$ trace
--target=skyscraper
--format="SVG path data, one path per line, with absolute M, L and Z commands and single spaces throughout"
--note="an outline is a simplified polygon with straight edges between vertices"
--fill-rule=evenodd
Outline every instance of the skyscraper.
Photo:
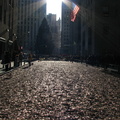
M 32 52 L 34 51 L 34 47 L 38 30 L 44 17 L 46 16 L 46 2 L 44 2 L 44 3 L 38 0 L 28 0 L 22 1 L 24 0 L 17 0 L 19 1 L 18 4 L 19 8 L 18 6 L 18 14 L 19 12 L 18 19 L 18 37 L 19 43 L 22 47 L 23 45 L 23 50 L 27 52 L 32 51 Z
M 70 38 L 71 28 L 70 30 L 71 26 L 71 22 L 70 17 L 71 11 L 69 7 L 67 6 L 62 2 L 62 24 L 61 39 L 61 53 L 64 54 L 69 54 L 70 56 L 71 52 L 71 36 Z
M 80 41 L 79 43 L 80 39 L 79 33 L 80 27 L 80 17 L 78 12 L 78 16 L 77 14 L 76 18 L 74 22 L 71 21 L 72 5 L 72 4 L 71 2 L 71 6 L 68 7 L 68 6 L 63 3 L 62 4 L 62 26 L 61 41 L 61 52 L 62 54 L 71 55 L 79 55 L 80 53 L 79 48 L 80 50 Z
M 56 14 L 48 14 L 47 16 L 47 20 L 51 30 L 52 36 L 52 41 L 54 45 L 53 55 L 54 54 L 59 54 L 60 50 L 60 46 L 61 42 L 60 43 L 61 38 L 60 34 L 61 36 L 61 30 L 60 32 L 61 23 L 60 25 L 61 20 L 59 19 L 60 20 L 56 21 Z

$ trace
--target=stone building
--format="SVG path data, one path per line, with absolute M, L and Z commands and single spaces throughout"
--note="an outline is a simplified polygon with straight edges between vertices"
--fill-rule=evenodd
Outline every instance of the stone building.
M 62 6 L 62 24 L 61 39 L 61 54 L 70 55 L 79 55 L 80 53 L 80 31 L 81 27 L 80 26 L 81 21 L 80 10 L 78 13 L 74 22 L 71 21 L 71 13 L 73 8 L 72 7 L 72 3 L 70 2 L 69 1 L 67 6 L 63 1 Z
M 94 47 L 95 51 L 95 54 L 101 55 L 108 54 L 116 55 L 120 55 L 120 37 L 119 33 L 120 29 L 120 16 L 119 12 L 120 14 L 119 4 L 119 0 L 114 1 L 110 0 L 105 0 L 107 1 L 101 0 L 97 1 L 95 1 L 95 28 L 94 32 L 95 38 L 95 45 L 94 43 L 95 49 Z
M 119 33 L 120 29 L 120 18 L 119 11 L 120 13 L 118 0 L 114 1 L 110 0 L 103 1 L 105 0 L 81 0 L 81 31 L 81 55 L 85 56 L 92 55 L 98 55 L 102 56 L 108 54 L 116 55 L 120 55 L 120 37 Z
M 18 14 L 19 12 L 18 17 L 18 39 L 20 46 L 24 47 L 23 48 L 23 51 L 26 52 L 34 52 L 35 43 L 38 32 L 38 30 L 44 17 L 46 16 L 46 1 L 42 2 L 44 1 L 36 0 L 18 0 Z
M 0 57 L 2 56 L 3 52 L 8 50 L 9 51 L 11 52 L 12 55 L 13 49 L 13 45 L 16 40 L 17 36 L 16 38 L 17 30 L 17 14 L 18 16 L 17 11 L 17 4 L 18 0 L 0 0 L 0 29 L 1 27 L 0 32 Z
M 49 24 L 52 35 L 52 41 L 54 45 L 53 55 L 56 55 L 60 54 L 61 39 L 61 30 L 60 32 L 61 24 L 61 20 L 59 19 L 60 20 L 56 20 L 56 14 L 48 14 L 47 17 L 48 24 Z

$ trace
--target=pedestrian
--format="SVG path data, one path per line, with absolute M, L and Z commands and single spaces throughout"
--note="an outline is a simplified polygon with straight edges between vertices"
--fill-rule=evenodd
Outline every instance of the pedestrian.
M 19 65 L 19 54 L 16 54 L 15 57 L 15 67 L 18 67 Z
M 32 56 L 31 52 L 29 55 L 28 53 L 28 60 L 29 66 L 31 66 Z
M 5 61 L 4 54 L 5 56 L 5 51 L 2 56 L 2 59 L 1 64 L 4 66 L 1 68 L 4 68 Z
M 22 64 L 23 54 L 24 53 L 20 52 L 19 57 L 19 65 L 22 66 Z
M 26 54 L 24 53 L 23 52 L 22 57 L 24 64 L 24 66 L 26 61 L 27 57 L 26 59 Z
M 13 65 L 15 68 L 17 63 L 16 62 L 16 54 L 17 54 L 15 50 L 13 53 L 13 61 L 14 65 Z
M 10 63 L 10 54 L 7 50 L 4 55 L 4 58 L 5 70 L 8 71 Z

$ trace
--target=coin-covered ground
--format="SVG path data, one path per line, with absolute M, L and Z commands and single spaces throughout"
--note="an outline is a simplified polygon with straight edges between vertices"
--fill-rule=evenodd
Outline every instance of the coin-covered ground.
M 118 76 L 111 75 L 102 71 L 102 69 L 91 66 L 87 66 L 84 64 L 74 62 L 62 61 L 35 61 L 32 66 L 26 66 L 19 68 L 0 76 L 0 120 L 58 120 L 120 120 L 120 77 Z

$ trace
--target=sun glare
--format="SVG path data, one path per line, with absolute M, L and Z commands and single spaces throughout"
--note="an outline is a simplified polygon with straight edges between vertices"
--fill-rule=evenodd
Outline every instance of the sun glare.
M 56 14 L 57 16 L 57 21 L 60 17 L 61 19 L 61 4 L 63 0 L 47 0 L 47 14 L 52 13 L 52 14 Z

